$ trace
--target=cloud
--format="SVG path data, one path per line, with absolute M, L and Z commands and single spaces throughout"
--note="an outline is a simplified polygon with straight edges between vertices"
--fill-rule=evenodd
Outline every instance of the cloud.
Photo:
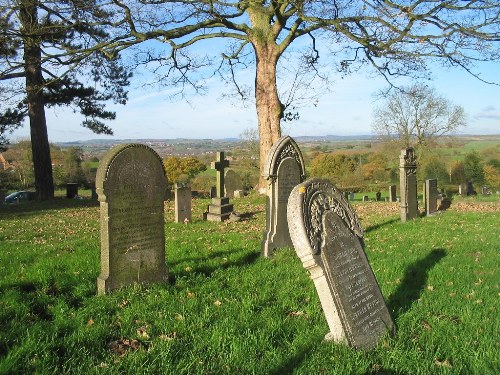
M 500 120 L 500 111 L 496 109 L 493 105 L 489 105 L 485 107 L 479 112 L 474 115 L 474 119 L 483 119 L 496 120 Z

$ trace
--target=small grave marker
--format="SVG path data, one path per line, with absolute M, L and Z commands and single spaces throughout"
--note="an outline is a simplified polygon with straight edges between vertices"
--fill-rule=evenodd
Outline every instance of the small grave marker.
M 345 342 L 352 346 L 362 348 L 372 348 L 387 331 L 393 332 L 395 327 L 364 251 L 362 228 L 354 210 L 336 187 L 324 180 L 311 179 L 294 188 L 289 198 L 287 214 L 291 237 L 296 251 L 305 268 L 309 270 L 319 296 L 330 331 L 326 338 L 339 342 Z
M 238 173 L 231 169 L 228 169 L 225 173 L 224 179 L 224 183 L 225 195 L 226 196 L 230 198 L 234 198 L 235 196 L 235 191 L 240 190 L 244 187 L 243 186 L 241 178 Z
M 437 179 L 428 179 L 425 183 L 425 199 L 426 215 L 430 215 L 437 211 L 437 198 L 438 193 L 437 186 Z
M 191 221 L 191 189 L 190 185 L 177 183 L 175 186 L 175 223 L 185 223 Z
M 392 202 L 396 202 L 396 185 L 390 185 L 389 188 L 389 201 Z
M 156 152 L 147 146 L 139 144 L 126 144 L 114 148 L 107 152 L 100 162 L 96 179 L 96 184 L 100 208 L 101 236 L 101 273 L 97 280 L 98 294 L 104 294 L 114 289 L 137 283 L 168 282 L 168 273 L 165 260 L 164 202 L 163 200 L 167 182 L 162 161 Z

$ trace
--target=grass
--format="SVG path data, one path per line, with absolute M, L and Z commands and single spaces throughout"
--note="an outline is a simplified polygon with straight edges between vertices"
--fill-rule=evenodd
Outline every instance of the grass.
M 367 202 L 354 204 L 365 230 L 366 252 L 398 328 L 395 338 L 386 337 L 370 352 L 357 351 L 342 345 L 321 341 L 328 330 L 313 283 L 292 249 L 279 250 L 273 259 L 260 258 L 260 244 L 264 222 L 264 199 L 252 195 L 233 202 L 237 211 L 248 214 L 244 222 L 218 224 L 199 220 L 208 200 L 194 200 L 193 222 L 188 225 L 173 223 L 173 203 L 165 205 L 166 262 L 176 282 L 168 285 L 132 286 L 105 296 L 96 296 L 96 279 L 100 271 L 99 210 L 97 204 L 84 200 L 57 199 L 52 202 L 24 204 L 0 207 L 0 374 L 40 373 L 103 374 L 131 373 L 241 374 L 495 374 L 500 372 L 498 335 L 500 324 L 498 310 L 500 294 L 499 279 L 500 219 L 498 202 L 479 202 L 473 198 L 464 199 L 443 214 L 400 223 L 397 203 Z

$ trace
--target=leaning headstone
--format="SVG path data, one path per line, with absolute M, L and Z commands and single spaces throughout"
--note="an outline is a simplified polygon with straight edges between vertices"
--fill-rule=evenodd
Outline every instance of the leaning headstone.
M 390 185 L 389 188 L 389 201 L 392 202 L 396 202 L 396 185 Z
M 437 203 L 437 197 L 438 193 L 437 184 L 437 179 L 428 179 L 425 183 L 425 203 L 426 215 L 430 215 L 437 211 L 438 206 Z
M 364 251 L 363 234 L 359 220 L 353 208 L 336 187 L 324 180 L 311 179 L 294 188 L 289 199 L 287 212 L 291 238 L 296 252 L 303 264 L 304 268 L 308 269 L 315 285 L 330 331 L 325 338 L 339 342 L 343 342 L 358 348 L 372 348 L 387 331 L 394 332 L 395 326 Z
M 208 207 L 208 211 L 205 218 L 209 221 L 218 221 L 220 222 L 228 219 L 233 209 L 233 205 L 229 203 L 229 198 L 224 195 L 224 169 L 229 167 L 229 161 L 224 159 L 224 152 L 217 152 L 217 157 L 216 161 L 211 163 L 211 168 L 216 170 L 216 196 L 211 198 L 211 203 Z
M 274 249 L 290 246 L 291 248 L 292 244 L 288 228 L 287 217 L 287 204 L 289 196 L 293 188 L 304 180 L 305 176 L 305 167 L 301 151 L 294 140 L 289 136 L 284 136 L 277 140 L 269 152 L 267 156 L 264 172 L 264 178 L 268 181 L 266 203 L 266 228 L 261 248 L 263 257 L 271 257 Z
M 234 198 L 234 193 L 236 190 L 240 190 L 244 187 L 243 186 L 242 180 L 238 173 L 231 169 L 229 169 L 225 172 L 224 181 L 225 196 L 230 198 Z
M 412 147 L 401 150 L 400 159 L 400 192 L 401 196 L 400 201 L 400 211 L 401 221 L 411 220 L 418 217 L 417 188 L 417 183 L 416 172 L 417 168 L 416 161 L 416 156 Z
M 175 186 L 175 223 L 183 223 L 191 221 L 191 188 L 188 184 L 177 183 Z
M 165 261 L 164 197 L 167 181 L 161 158 L 153 149 L 141 144 L 125 144 L 112 149 L 101 159 L 97 173 L 96 184 L 100 207 L 101 237 L 101 273 L 97 280 L 98 294 L 104 294 L 114 289 L 137 283 L 168 282 L 168 273 Z

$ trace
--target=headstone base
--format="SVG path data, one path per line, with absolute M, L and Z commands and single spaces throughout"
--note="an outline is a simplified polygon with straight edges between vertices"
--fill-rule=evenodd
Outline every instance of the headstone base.
M 223 197 L 221 198 L 212 198 L 212 203 L 208 207 L 208 211 L 206 215 L 206 220 L 211 221 L 221 222 L 227 220 L 230 216 L 233 211 L 233 205 L 229 203 L 229 197 Z

